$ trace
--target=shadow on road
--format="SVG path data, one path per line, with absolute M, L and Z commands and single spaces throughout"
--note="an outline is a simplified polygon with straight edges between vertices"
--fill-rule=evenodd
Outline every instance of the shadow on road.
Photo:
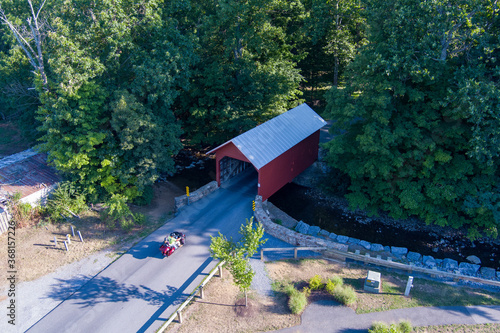
M 181 304 L 189 295 L 184 293 L 184 292 L 188 287 L 199 275 L 203 274 L 203 272 L 213 260 L 210 256 L 205 261 L 183 284 L 183 285 L 176 290 L 168 297 L 164 297 L 161 302 L 162 304 L 158 310 L 151 317 L 137 332 L 146 332 L 153 323 L 158 320 L 162 322 L 168 321 L 169 315 L 175 311 L 173 309 L 170 313 L 166 313 L 166 317 L 159 317 L 171 306 L 177 307 L 176 306 Z
M 146 301 L 152 305 L 158 305 L 163 304 L 164 300 L 175 293 L 177 289 L 173 287 L 167 286 L 167 290 L 163 292 L 157 292 L 143 285 L 136 286 L 118 282 L 108 277 L 97 276 L 92 279 L 87 276 L 80 276 L 70 279 L 57 279 L 59 282 L 55 285 L 47 296 L 47 298 L 63 301 L 69 298 L 76 301 L 75 303 L 84 307 L 90 307 L 103 302 L 126 302 L 132 299 L 141 299 Z M 72 294 L 76 287 L 81 285 L 85 286 Z

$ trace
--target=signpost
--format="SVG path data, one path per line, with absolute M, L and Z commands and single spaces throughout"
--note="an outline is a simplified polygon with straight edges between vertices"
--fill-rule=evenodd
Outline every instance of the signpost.
M 188 206 L 189 204 L 189 196 L 190 196 L 189 192 L 189 188 L 190 187 L 186 186 L 186 190 L 187 202 Z

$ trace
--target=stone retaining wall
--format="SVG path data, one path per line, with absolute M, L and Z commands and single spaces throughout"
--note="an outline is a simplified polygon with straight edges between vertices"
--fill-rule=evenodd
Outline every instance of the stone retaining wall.
M 500 271 L 487 267 L 482 267 L 478 264 L 463 262 L 460 263 L 455 260 L 447 258 L 443 259 L 439 259 L 413 252 L 404 247 L 386 246 L 379 244 L 372 243 L 362 240 L 329 232 L 317 226 L 311 226 L 301 221 L 298 222 L 293 230 L 284 227 L 273 222 L 265 210 L 262 205 L 261 197 L 257 196 L 255 200 L 256 204 L 256 209 L 254 213 L 256 219 L 262 222 L 266 231 L 273 236 L 295 246 L 317 246 L 328 247 L 342 251 L 347 251 L 349 249 L 366 253 L 377 256 L 391 257 L 394 261 L 419 267 L 433 269 L 437 269 L 446 272 L 477 277 L 489 280 L 495 280 L 500 281 Z
M 194 191 L 190 193 L 189 199 L 189 203 L 192 203 L 197 201 L 208 195 L 218 189 L 218 186 L 217 181 L 213 181 L 209 183 Z M 183 195 L 175 198 L 175 212 L 177 213 L 181 207 L 182 207 L 188 204 L 188 199 L 187 195 Z
M 347 251 L 348 247 L 347 245 L 324 239 L 302 234 L 272 222 L 269 216 L 262 206 L 262 197 L 256 195 L 254 216 L 257 221 L 261 222 L 264 227 L 266 232 L 272 236 L 296 246 L 308 246 L 326 247 L 342 251 Z

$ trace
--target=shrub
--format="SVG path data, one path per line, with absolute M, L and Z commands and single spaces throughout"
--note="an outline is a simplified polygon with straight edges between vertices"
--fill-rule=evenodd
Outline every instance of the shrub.
M 102 212 L 101 217 L 105 224 L 110 228 L 115 228 L 117 221 L 121 228 L 127 232 L 131 230 L 134 224 L 134 216 L 130 210 L 126 202 L 127 198 L 125 196 L 118 194 L 113 194 L 111 198 L 107 203 L 107 208 Z
M 310 279 L 309 282 L 309 288 L 312 290 L 319 290 L 323 288 L 324 286 L 323 282 L 322 284 L 322 280 L 321 276 L 317 275 L 316 275 Z
M 150 204 L 154 197 L 154 190 L 152 185 L 150 185 L 145 187 L 143 192 L 141 196 L 134 198 L 133 203 L 136 205 L 142 206 L 146 206 Z
M 298 292 L 293 285 L 289 284 L 285 284 L 283 288 L 284 292 L 289 296 L 291 296 L 293 293 Z
M 290 309 L 293 314 L 299 314 L 303 312 L 307 304 L 307 299 L 306 294 L 298 291 L 294 288 L 295 290 L 290 296 L 288 303 L 288 305 Z
M 13 221 L 15 221 L 17 227 L 21 228 L 26 227 L 37 224 L 41 218 L 41 210 L 39 206 L 32 207 L 30 203 L 24 203 L 20 202 L 21 193 L 17 192 L 14 195 L 10 196 L 9 207 L 8 209 Z
M 333 291 L 333 296 L 336 300 L 345 305 L 350 305 L 355 303 L 357 298 L 357 296 L 355 291 L 351 286 L 347 286 L 341 285 L 343 286 L 336 286 Z
M 63 216 L 68 216 L 73 213 L 78 214 L 87 209 L 85 194 L 79 190 L 75 184 L 71 182 L 61 182 L 53 192 L 47 201 L 47 213 L 55 220 L 61 220 Z
M 386 324 L 381 322 L 374 322 L 369 330 L 369 333 L 409 333 L 412 331 L 412 327 L 410 322 L 406 321 L 401 321 L 400 323 L 396 324 L 391 324 L 390 326 Z
M 333 295 L 334 290 L 336 287 L 340 287 L 343 286 L 343 280 L 342 278 L 338 276 L 335 276 L 330 279 L 328 279 L 325 287 L 326 291 L 330 294 Z

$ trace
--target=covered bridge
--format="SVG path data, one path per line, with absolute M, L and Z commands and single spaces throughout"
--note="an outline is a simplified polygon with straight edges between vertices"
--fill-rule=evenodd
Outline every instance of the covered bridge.
M 291 181 L 314 162 L 318 156 L 320 129 L 327 123 L 306 104 L 302 104 L 230 140 L 207 153 L 216 153 L 216 178 L 219 185 L 223 182 L 251 165 L 258 171 L 258 194 L 265 201 L 282 187 Z

